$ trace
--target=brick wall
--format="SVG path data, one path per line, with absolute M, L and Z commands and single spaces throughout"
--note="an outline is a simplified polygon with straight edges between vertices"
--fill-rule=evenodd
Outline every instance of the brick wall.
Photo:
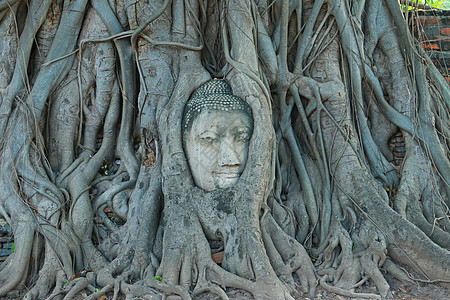
M 10 227 L 6 222 L 4 219 L 0 218 L 0 263 L 5 260 L 10 255 L 13 250 L 13 243 L 14 241 L 11 232 Z
M 450 10 L 434 10 L 430 11 L 420 11 L 412 13 L 413 18 L 410 19 L 410 25 L 413 29 L 415 35 L 421 44 L 424 50 L 428 53 L 438 69 L 444 76 L 447 82 L 450 84 Z

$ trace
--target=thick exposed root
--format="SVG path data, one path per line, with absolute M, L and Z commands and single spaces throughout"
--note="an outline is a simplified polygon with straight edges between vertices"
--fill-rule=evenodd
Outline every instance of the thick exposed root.
M 51 290 L 57 281 L 61 281 L 61 278 L 67 278 L 61 268 L 60 263 L 53 249 L 47 245 L 48 248 L 45 249 L 45 253 L 44 264 L 42 268 L 38 274 L 38 279 L 33 286 L 28 292 L 23 299 L 29 300 L 34 299 L 41 299 L 46 297 L 51 294 Z M 62 284 L 58 287 L 62 288 Z M 58 286 L 58 284 L 55 285 Z
M 6 34 L 0 45 L 0 214 L 13 229 L 15 251 L 0 267 L 0 297 L 25 283 L 31 286 L 24 299 L 56 298 L 73 299 L 88 291 L 87 299 L 96 299 L 107 292 L 149 299 L 162 299 L 173 296 L 189 299 L 207 291 L 227 300 L 226 288 L 243 289 L 258 299 L 292 299 L 298 280 L 304 296 L 314 296 L 318 277 L 322 289 L 347 297 L 376 299 L 393 296 L 380 267 L 403 281 L 411 280 L 392 261 L 409 264 L 427 280 L 450 284 L 449 190 L 448 131 L 445 126 L 448 115 L 447 87 L 431 95 L 421 61 L 413 50 L 395 0 L 263 1 L 224 0 L 220 1 L 174 0 L 148 1 L 102 0 L 44 1 L 1 1 L 0 6 L 0 29 Z M 195 186 L 183 143 L 182 122 L 186 103 L 197 87 L 213 77 L 226 78 L 234 94 L 250 105 L 254 129 L 248 145 L 248 158 L 236 185 L 207 192 Z M 406 139 L 406 158 L 397 160 L 386 143 L 395 131 Z M 379 295 L 355 293 L 356 289 L 369 279 L 376 285 Z M 213 260 L 210 253 L 224 257 L 220 263 Z M 414 72 L 409 72 L 407 62 L 414 64 Z
M 67 300 L 72 299 L 80 292 L 89 285 L 89 281 L 85 278 L 78 278 L 74 280 L 73 281 L 73 286 L 65 296 L 63 299 L 63 300 Z
M 355 298 L 375 299 L 379 299 L 383 298 L 380 295 L 363 293 L 356 293 L 340 288 L 327 284 L 326 281 L 328 279 L 327 276 L 323 276 L 325 277 L 320 279 L 320 286 L 324 288 L 327 291 L 331 292 L 335 294 L 341 295 L 346 297 Z
M 339 226 L 333 227 L 329 238 L 329 242 L 320 255 L 317 261 L 318 265 L 318 274 L 321 276 L 320 283 L 326 290 L 348 297 L 358 297 L 353 291 L 357 287 L 363 283 L 369 278 L 373 280 L 381 296 L 386 297 L 392 296 L 389 285 L 380 270 L 386 260 L 386 243 L 384 237 L 369 223 L 364 223 L 357 234 L 355 232 L 351 237 L 343 227 Z M 370 295 L 361 295 L 360 297 L 370 298 Z M 332 281 L 332 286 L 326 283 Z M 322 250 L 318 248 L 318 253 Z
M 0 272 L 0 296 L 4 296 L 11 290 L 24 281 L 28 270 L 29 262 L 29 258 L 32 250 L 34 233 L 34 229 L 29 222 L 20 222 L 15 230 L 15 244 L 17 248 L 12 255 L 12 259 L 4 266 Z
M 194 286 L 194 294 L 198 294 L 207 291 L 214 293 L 220 296 L 224 296 L 223 288 L 227 287 L 243 289 L 250 292 L 259 299 L 290 299 L 289 293 L 278 280 L 277 278 L 273 279 L 256 276 L 252 281 L 241 277 L 227 271 L 220 267 L 212 260 L 210 248 L 207 240 L 204 236 L 203 230 L 197 218 L 191 213 L 187 215 L 181 210 L 177 214 L 173 211 L 165 216 L 171 220 L 176 214 L 178 216 L 177 221 L 190 226 L 182 228 L 170 226 L 165 229 L 164 237 L 163 254 L 161 264 L 155 275 L 162 277 L 162 282 L 168 284 L 163 291 L 168 292 L 167 287 L 180 285 L 187 290 Z M 248 258 L 249 268 L 261 268 L 260 263 L 256 260 L 259 256 L 252 256 Z M 285 272 L 292 278 L 291 274 L 299 269 L 298 260 L 291 257 L 292 261 L 290 272 Z M 313 290 L 315 278 L 313 275 L 312 282 L 308 288 Z M 181 230 L 185 231 L 188 227 L 188 231 L 180 235 L 177 231 Z M 308 257 L 305 252 L 306 261 L 312 266 Z M 241 242 L 241 246 L 245 249 L 245 242 Z M 161 285 L 156 286 L 152 285 L 153 288 L 161 287 Z M 290 254 L 285 251 L 284 255 L 288 256 Z M 283 232 L 278 228 L 278 233 Z M 265 276 L 273 276 L 271 273 Z M 309 270 L 313 274 L 313 269 Z M 289 238 L 294 242 L 293 238 Z
M 295 286 L 294 280 L 292 276 L 293 273 L 297 274 L 302 289 L 304 293 L 314 297 L 315 293 L 315 285 L 316 281 L 315 270 L 310 258 L 301 244 L 300 244 L 293 238 L 287 235 L 278 225 L 270 214 L 266 214 L 263 218 L 262 225 L 264 243 L 273 267 L 279 278 L 283 281 L 292 289 L 291 292 L 294 290 Z

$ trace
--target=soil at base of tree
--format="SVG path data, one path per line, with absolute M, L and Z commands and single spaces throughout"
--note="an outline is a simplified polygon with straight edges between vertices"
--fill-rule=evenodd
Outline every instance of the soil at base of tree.
M 394 295 L 394 299 L 414 299 L 441 300 L 450 299 L 450 289 L 441 286 L 435 283 L 410 282 L 405 284 L 388 274 L 384 273 L 386 279 L 389 284 Z M 356 299 L 341 296 L 328 292 L 319 287 L 317 287 L 316 297 L 301 296 L 300 291 L 292 296 L 297 300 L 306 299 L 322 299 L 339 300 Z M 235 289 L 228 289 L 226 293 L 230 299 L 238 299 L 247 300 L 254 299 L 250 293 Z M 25 288 L 21 290 L 14 290 L 10 292 L 4 297 L 0 297 L 0 300 L 17 300 L 21 299 L 25 296 L 27 289 Z M 376 288 L 372 281 L 369 280 L 356 290 L 357 293 L 370 293 L 377 294 Z M 204 293 L 192 299 L 196 300 L 212 300 L 221 299 L 217 296 L 210 293 Z M 101 300 L 108 300 L 113 299 L 113 293 L 111 292 L 97 299 Z M 408 267 L 404 267 L 412 277 L 419 278 L 419 275 Z M 74 300 L 80 300 L 84 298 L 81 294 Z M 118 300 L 125 300 L 125 296 L 119 296 Z M 136 299 L 145 299 L 143 298 L 137 297 Z M 173 297 L 174 300 L 179 298 Z

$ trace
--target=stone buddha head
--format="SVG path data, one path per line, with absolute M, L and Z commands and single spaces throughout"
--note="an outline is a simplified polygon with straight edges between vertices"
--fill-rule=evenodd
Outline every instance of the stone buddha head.
M 195 90 L 186 105 L 184 112 L 182 126 L 183 144 L 193 178 L 196 185 L 207 191 L 233 186 L 238 180 L 244 169 L 248 154 L 248 146 L 253 130 L 253 120 L 250 106 L 240 98 L 232 94 L 231 88 L 225 80 L 214 79 L 205 83 Z

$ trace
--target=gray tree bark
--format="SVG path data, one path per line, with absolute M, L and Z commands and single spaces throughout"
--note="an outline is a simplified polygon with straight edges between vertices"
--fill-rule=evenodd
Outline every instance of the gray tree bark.
M 179 0 L 141 1 L 117 0 L 32 1 L 4 0 L 0 2 L 0 134 L 0 216 L 11 225 L 16 250 L 0 265 L 0 297 L 16 288 L 28 287 L 27 299 L 54 298 L 70 299 L 82 293 L 91 300 L 109 291 L 137 297 L 159 298 L 163 295 L 177 295 L 187 299 L 209 291 L 227 300 L 226 287 L 246 290 L 258 299 L 292 299 L 300 288 L 304 295 L 314 295 L 317 284 L 326 290 L 349 297 L 376 298 L 392 296 L 382 268 L 402 280 L 410 280 L 396 263 L 411 265 L 426 281 L 450 284 L 449 153 L 449 87 L 436 72 L 428 71 L 426 54 L 415 46 L 397 1 L 305 0 L 233 0 L 215 1 Z M 245 169 L 236 186 L 210 191 L 201 190 L 193 181 L 182 142 L 181 124 L 185 105 L 193 91 L 211 78 L 226 78 L 234 93 L 250 105 L 253 114 L 254 128 Z M 368 278 L 376 284 L 377 294 L 358 293 L 356 288 Z M 404 143 L 405 151 L 397 152 L 394 143 Z

